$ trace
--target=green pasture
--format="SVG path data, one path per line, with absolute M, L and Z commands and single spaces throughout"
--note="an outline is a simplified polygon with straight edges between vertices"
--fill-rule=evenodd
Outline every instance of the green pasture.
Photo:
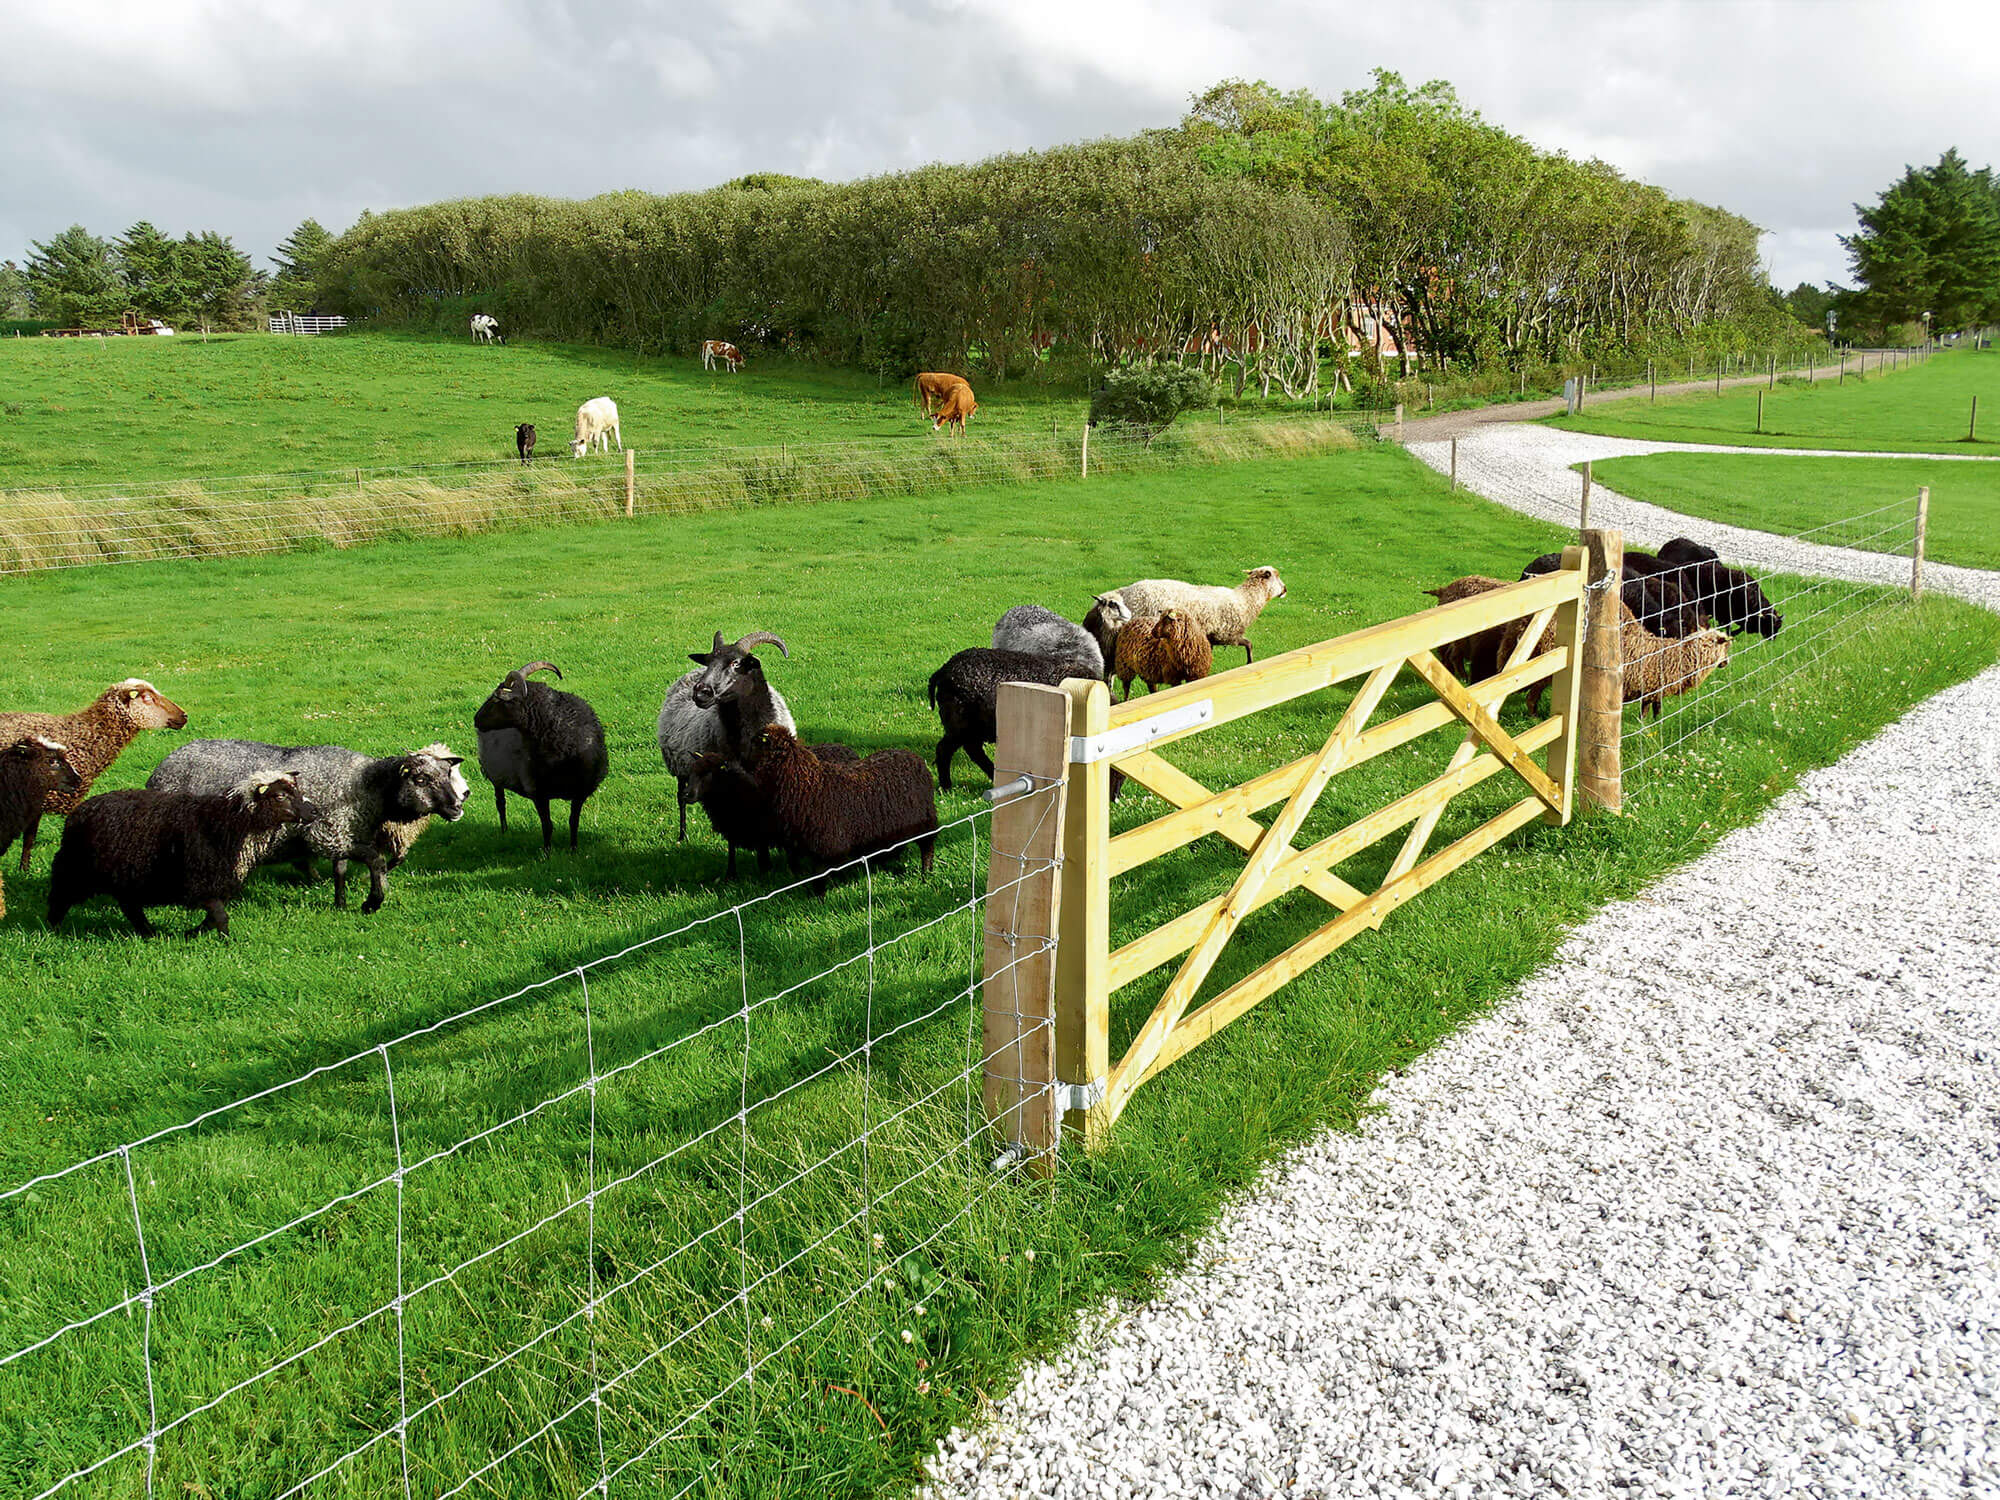
M 584 816 L 582 853 L 542 857 L 530 816 L 503 835 L 477 773 L 466 818 L 425 835 L 374 917 L 332 909 L 329 884 L 265 871 L 234 909 L 231 939 L 137 941 L 105 902 L 51 933 L 41 919 L 54 827 L 26 877 L 9 871 L 0 956 L 0 1190 L 359 1053 L 361 1061 L 143 1147 L 0 1202 L 0 1357 L 141 1289 L 135 1203 L 155 1284 L 270 1232 L 254 1249 L 0 1368 L 0 1490 L 34 1493 L 145 1431 L 148 1346 L 161 1424 L 217 1399 L 160 1440 L 154 1494 L 273 1497 L 358 1448 L 315 1492 L 366 1495 L 438 1492 L 492 1462 L 476 1493 L 573 1496 L 600 1472 L 591 1388 L 616 1373 L 600 1439 L 619 1494 L 861 1495 L 903 1488 L 950 1425 L 975 1419 L 1021 1358 L 1060 1341 L 1081 1306 L 1144 1290 L 1276 1151 L 1323 1126 L 1355 1124 L 1376 1084 L 1547 960 L 1566 930 L 1747 822 L 1801 775 L 2000 654 L 2000 620 L 1951 602 L 1862 595 L 1819 657 L 1746 637 L 1707 690 L 1727 717 L 1650 777 L 1628 817 L 1525 830 L 1334 956 L 1143 1090 L 1100 1158 L 1069 1156 L 1053 1187 L 995 1180 L 962 1075 L 975 1048 L 961 994 L 977 967 L 986 824 L 948 830 L 928 877 L 914 864 L 710 919 L 779 880 L 723 881 L 723 852 L 698 811 L 683 845 L 652 729 L 662 691 L 715 632 L 778 631 L 792 654 L 761 653 L 809 738 L 931 750 L 925 677 L 1021 601 L 1080 613 L 1094 592 L 1146 575 L 1222 580 L 1269 562 L 1290 585 L 1253 631 L 1260 657 L 1410 612 L 1452 576 L 1511 572 L 1565 535 L 1461 493 L 1392 449 L 1318 458 L 829 505 L 664 517 L 263 557 L 50 572 L 0 582 L 10 628 L 5 704 L 69 709 L 125 675 L 146 676 L 190 713 L 185 732 L 143 736 L 98 784 L 133 787 L 179 742 L 219 735 L 395 752 L 439 738 L 470 754 L 472 711 L 507 668 L 550 658 L 608 725 L 613 773 Z M 665 365 L 632 382 L 628 417 L 704 410 L 769 436 L 788 422 L 901 423 L 900 397 L 817 377 L 752 417 L 755 365 L 735 384 Z M 1309 752 L 1352 691 L 1345 686 L 1196 739 L 1173 757 L 1217 787 Z M 1118 882 L 1115 942 L 1226 888 L 1242 858 L 1208 840 Z M 492 350 L 435 430 L 473 446 L 488 394 L 566 371 L 574 395 L 606 387 L 617 356 Z M 1305 837 L 1371 810 L 1444 766 L 1457 737 L 1442 734 L 1335 780 Z M 1324 920 L 1302 893 L 1254 917 L 1210 983 L 1224 985 Z M 95 359 L 257 360 L 274 342 L 77 352 L 77 379 Z M 422 340 L 285 345 L 320 380 L 358 351 L 432 358 Z M 65 1493 L 122 1497 L 149 1489 L 144 1453 L 128 1453 Z M 1451 810 L 1435 848 L 1519 796 L 1497 777 Z M 350 406 L 369 441 L 404 455 L 391 396 L 376 392 Z M 546 978 L 555 982 L 379 1055 L 379 1045 Z M 1166 982 L 1159 973 L 1116 998 L 1119 1046 Z M 984 779 L 961 759 L 947 821 L 978 811 Z M 574 980 L 575 965 L 694 922 L 683 934 Z M 217 463 L 248 456 L 220 420 L 192 426 Z M 106 466 L 173 428 L 168 418 L 95 451 Z M 1341 868 L 1365 888 L 1386 870 L 1395 840 Z M 1114 810 L 1120 828 L 1164 810 L 1132 788 Z M 1405 674 L 1382 717 L 1428 698 Z M 329 1334 L 326 1346 L 261 1380 L 257 1374 Z M 1781 610 L 1805 584 L 1765 580 Z M 398 1165 L 403 1189 L 360 1190 Z
M 1719 522 L 1789 534 L 1814 531 L 1816 540 L 1880 551 L 1909 553 L 1912 537 L 1913 499 L 1921 486 L 1932 490 L 1925 553 L 1935 561 L 1989 569 L 2000 568 L 2000 460 L 1988 462 L 1674 452 L 1594 462 L 1593 479 L 1625 496 Z
M 1878 373 L 1875 354 L 1867 355 L 1868 375 L 1836 381 L 1779 380 L 1776 390 L 1763 390 L 1763 432 L 1757 432 L 1758 387 L 1726 387 L 1721 395 L 1694 394 L 1649 401 L 1642 394 L 1589 405 L 1577 416 L 1548 418 L 1553 425 L 1571 430 L 1642 439 L 1754 447 L 1799 447 L 1853 450 L 2000 454 L 2000 353 L 1956 349 L 1938 353 L 1920 364 Z M 1974 396 L 1980 407 L 1977 442 L 1967 442 Z M 1862 356 L 1849 355 L 1849 370 L 1856 369 Z

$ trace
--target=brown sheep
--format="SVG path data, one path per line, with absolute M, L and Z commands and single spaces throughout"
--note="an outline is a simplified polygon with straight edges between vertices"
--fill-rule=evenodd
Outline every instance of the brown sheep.
M 142 730 L 185 728 L 187 714 L 145 680 L 132 678 L 113 685 L 87 707 L 68 715 L 28 712 L 0 713 L 0 745 L 33 735 L 62 744 L 69 763 L 81 782 L 72 789 L 51 789 L 42 811 L 66 817 L 83 802 L 95 780 Z M 24 828 L 20 868 L 26 872 L 38 831 L 39 817 Z
M 1639 701 L 1642 724 L 1649 706 L 1656 721 L 1662 716 L 1664 698 L 1692 691 L 1728 659 L 1730 637 L 1723 629 L 1711 628 L 1679 641 L 1650 634 L 1628 612 L 1623 624 L 1623 702 Z
M 801 745 L 790 731 L 772 724 L 757 735 L 747 769 L 767 799 L 788 854 L 812 861 L 823 870 L 816 888 L 823 897 L 833 868 L 916 841 L 924 873 L 930 872 L 939 823 L 932 773 L 917 754 L 902 749 L 880 750 L 855 763 L 835 763 Z
M 28 736 L 0 750 L 0 856 L 24 832 L 39 821 L 49 793 L 58 790 L 72 791 L 81 787 L 81 779 L 69 764 L 62 744 L 37 736 Z M 4 885 L 0 883 L 0 917 L 5 915 Z
M 1498 657 L 1492 653 L 1499 637 L 1494 627 L 1476 634 L 1441 645 L 1435 653 L 1445 668 L 1461 680 L 1470 683 L 1491 675 L 1496 668 Z M 1503 586 L 1503 581 L 1481 575 L 1467 575 L 1438 588 L 1422 591 L 1433 596 L 1439 606 L 1454 603 Z
M 1135 621 L 1122 628 L 1117 635 L 1115 675 L 1120 681 L 1124 699 L 1129 700 L 1131 683 L 1136 676 L 1152 691 L 1203 679 L 1213 671 L 1213 650 L 1207 635 L 1180 608 L 1169 608 L 1155 618 Z

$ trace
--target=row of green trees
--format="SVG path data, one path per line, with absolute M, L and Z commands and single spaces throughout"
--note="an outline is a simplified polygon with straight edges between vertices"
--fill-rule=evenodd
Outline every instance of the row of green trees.
M 173 324 L 219 329 L 251 327 L 266 309 L 307 311 L 318 300 L 315 267 L 333 239 L 324 228 L 309 218 L 278 250 L 276 275 L 258 270 L 226 235 L 210 230 L 173 239 L 143 220 L 109 241 L 76 224 L 46 242 L 33 242 L 25 265 L 0 264 L 0 319 L 35 319 L 63 326 L 113 327 L 126 309 Z
M 1178 126 L 1144 135 L 833 185 L 795 178 L 751 177 L 708 192 L 664 196 L 628 191 L 579 202 L 519 196 L 463 200 L 364 217 L 329 248 L 320 266 L 320 296 L 334 310 L 454 325 L 476 307 L 517 331 L 660 350 L 721 336 L 890 372 L 940 366 L 1067 379 L 1150 356 L 1235 364 L 1238 380 L 1310 393 L 1327 352 L 1353 338 L 1405 375 L 1414 363 L 1542 363 L 1612 354 L 1763 348 L 1810 336 L 1769 293 L 1757 265 L 1755 226 L 1721 210 L 1674 199 L 1603 166 L 1540 151 L 1461 107 L 1447 84 L 1411 89 L 1387 73 L 1336 103 L 1237 82 L 1211 89 Z

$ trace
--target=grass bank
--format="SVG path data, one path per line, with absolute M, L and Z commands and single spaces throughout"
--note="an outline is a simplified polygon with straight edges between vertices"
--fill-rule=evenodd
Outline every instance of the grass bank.
M 218 1399 L 159 1443 L 159 1491 L 272 1496 L 370 1442 L 340 1473 L 355 1494 L 398 1487 L 397 1410 L 438 1401 L 408 1432 L 413 1483 L 440 1491 L 549 1423 L 490 1480 L 509 1495 L 576 1495 L 598 1474 L 589 1370 L 642 1369 L 603 1408 L 606 1457 L 636 1492 L 877 1494 L 909 1483 L 929 1446 L 1104 1294 L 1139 1295 L 1271 1154 L 1322 1126 L 1354 1123 L 1383 1070 L 1403 1065 L 1542 963 L 1575 922 L 1688 858 L 1910 705 L 2000 655 L 2000 621 L 1942 600 L 1892 605 L 1777 692 L 1742 704 L 1629 818 L 1526 831 L 1323 964 L 1140 1094 L 1100 1159 L 1071 1159 L 1051 1191 L 995 1184 L 965 1133 L 966 1012 L 946 1003 L 977 960 L 978 914 L 959 911 L 985 847 L 954 834 L 930 877 L 905 870 L 758 908 L 744 927 L 701 928 L 592 976 L 596 1070 L 632 1066 L 585 1098 L 522 1114 L 586 1078 L 582 996 L 572 983 L 537 992 L 397 1050 L 393 1114 L 371 1047 L 767 888 L 721 882 L 722 849 L 707 831 L 673 842 L 673 794 L 651 738 L 660 692 L 714 631 L 778 630 L 793 659 L 765 658 L 809 737 L 928 750 L 936 731 L 922 691 L 929 670 L 1023 600 L 1076 611 L 1098 590 L 1147 574 L 1213 578 L 1272 562 L 1291 587 L 1253 632 L 1262 656 L 1408 612 L 1444 578 L 1513 569 L 1563 534 L 1459 493 L 1399 453 L 1378 448 L 1321 458 L 790 509 L 680 516 L 331 552 L 30 575 L 0 584 L 14 634 L 10 703 L 70 707 L 123 675 L 148 676 L 191 714 L 184 734 L 143 737 L 99 785 L 134 786 L 179 740 L 212 734 L 394 751 L 440 737 L 468 749 L 470 713 L 507 667 L 554 659 L 609 727 L 613 774 L 585 815 L 583 855 L 539 859 L 533 834 L 499 831 L 480 785 L 465 820 L 427 833 L 374 917 L 332 910 L 328 887 L 264 873 L 235 910 L 231 942 L 135 941 L 101 904 L 52 934 L 38 920 L 49 856 L 10 884 L 0 966 L 27 979 L 0 994 L 0 1182 L 9 1185 L 360 1051 L 369 1062 L 133 1154 L 130 1189 L 118 1162 L 0 1203 L 0 1353 L 145 1285 L 132 1228 L 136 1202 L 156 1283 L 268 1232 L 272 1239 L 160 1296 L 149 1319 L 118 1314 L 0 1369 L 0 1487 L 34 1492 L 145 1429 L 147 1343 L 161 1421 Z M 1213 785 L 1239 780 L 1317 747 L 1346 689 L 1205 735 L 1181 760 Z M 1119 884 L 1114 942 L 1221 891 L 1242 864 L 1205 841 Z M 1304 834 L 1313 838 L 1441 769 L 1454 744 L 1439 736 L 1336 780 Z M 1291 899 L 1260 913 L 1210 982 L 1225 985 L 1319 921 Z M 403 1204 L 377 1191 L 286 1229 L 312 1207 L 487 1129 L 495 1133 L 410 1175 Z M 394 1317 L 355 1316 L 518 1235 Z M 146 1482 L 135 1452 L 69 1491 L 124 1495 Z M 1440 846 L 1506 799 L 1497 778 L 1438 828 Z M 591 1234 L 565 1204 L 651 1161 L 664 1163 L 597 1201 Z M 869 934 L 914 934 L 798 991 L 787 988 L 866 947 Z M 1120 994 L 1117 1024 L 1129 1033 L 1158 983 Z M 1365 888 L 1392 855 L 1377 848 L 1340 870 Z M 224 1392 L 324 1337 L 329 1343 L 244 1392 Z M 1135 791 L 1117 806 L 1121 828 L 1162 811 Z M 943 812 L 975 809 L 974 772 Z M 863 1035 L 883 1037 L 867 1070 L 853 1060 Z M 1404 682 L 1383 716 L 1428 697 Z M 579 1320 L 593 1267 L 604 1305 Z M 736 1025 L 746 983 L 759 1019 Z M 1766 580 L 1781 609 L 1795 583 Z

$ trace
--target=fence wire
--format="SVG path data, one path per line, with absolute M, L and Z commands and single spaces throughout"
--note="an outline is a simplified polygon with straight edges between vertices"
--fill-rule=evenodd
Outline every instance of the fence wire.
M 1015 933 L 1007 961 L 981 977 L 990 902 L 1054 865 L 1017 859 L 1018 874 L 989 885 L 983 809 L 941 828 L 938 873 L 923 881 L 887 873 L 914 853 L 905 845 L 852 863 L 842 884 L 861 887 L 845 951 L 828 954 L 822 929 L 796 930 L 805 880 L 713 912 L 0 1191 L 0 1264 L 15 1293 L 0 1310 L 0 1477 L 17 1494 L 522 1494 L 684 1494 L 724 1470 L 770 1462 L 835 1399 L 867 1402 L 881 1368 L 949 1344 L 947 1310 L 979 1295 L 955 1274 L 958 1241 L 1028 1160 L 986 1121 L 980 1087 L 1016 1037 L 988 1053 L 988 1027 L 1029 1037 L 1049 1027 L 1043 1006 L 1023 1006 L 1016 969 L 1054 948 L 1055 933 Z M 1055 816 L 1059 783 L 1024 794 Z

